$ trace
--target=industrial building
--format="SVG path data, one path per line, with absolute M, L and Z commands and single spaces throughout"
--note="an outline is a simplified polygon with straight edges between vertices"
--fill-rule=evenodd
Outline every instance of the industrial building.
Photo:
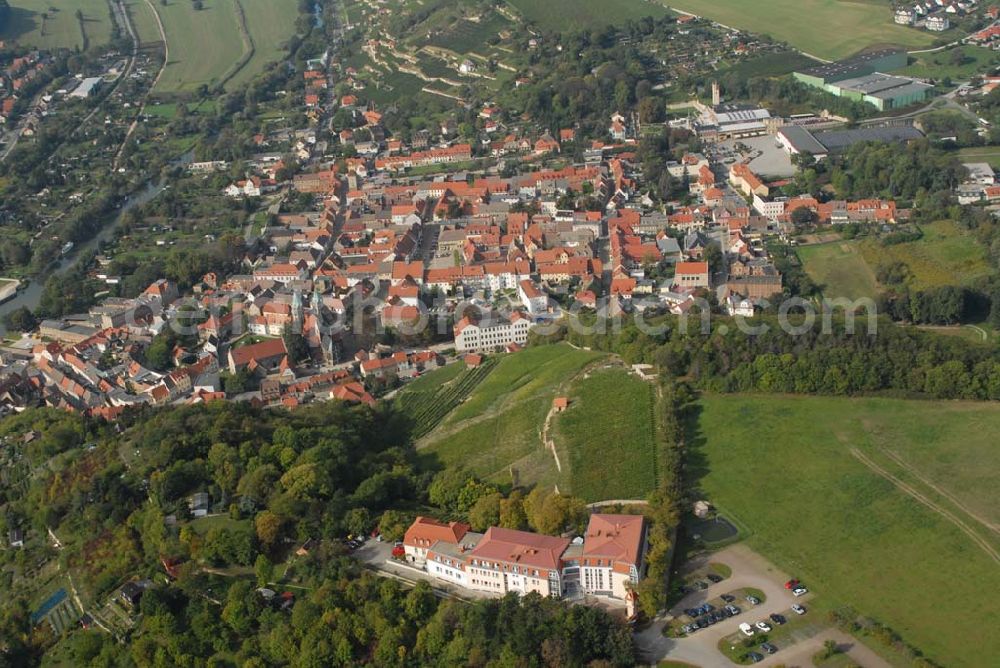
M 776 136 L 778 142 L 791 155 L 808 153 L 818 159 L 822 159 L 833 153 L 841 153 L 857 143 L 878 141 L 891 142 L 907 142 L 922 138 L 923 134 L 913 126 L 903 125 L 901 126 L 866 128 L 812 132 L 800 126 L 785 126 L 779 129 Z
M 70 93 L 70 97 L 81 98 L 87 98 L 96 92 L 102 81 L 102 77 L 89 77 L 83 79 L 78 87 L 77 87 Z
M 794 74 L 796 79 L 810 86 L 821 89 L 837 96 L 871 104 L 881 111 L 895 109 L 922 102 L 932 94 L 933 87 L 906 77 L 884 74 L 883 71 L 897 69 L 907 66 L 907 56 L 904 51 L 893 49 L 884 49 L 860 54 L 847 60 L 817 66 Z
M 824 89 L 838 96 L 871 104 L 881 111 L 904 107 L 924 101 L 932 94 L 933 86 L 902 77 L 879 73 L 872 74 L 826 84 Z
M 793 76 L 798 80 L 813 87 L 822 88 L 828 83 L 832 83 L 852 78 L 861 77 L 881 71 L 890 71 L 902 68 L 907 65 L 907 56 L 905 51 L 898 49 L 880 49 L 859 54 L 845 60 L 820 65 L 801 71 L 795 72 Z
M 759 136 L 767 133 L 774 125 L 778 119 L 773 119 L 769 111 L 762 108 L 753 108 L 731 104 L 725 104 L 711 107 L 704 107 L 694 127 L 697 134 L 704 139 L 721 140 Z

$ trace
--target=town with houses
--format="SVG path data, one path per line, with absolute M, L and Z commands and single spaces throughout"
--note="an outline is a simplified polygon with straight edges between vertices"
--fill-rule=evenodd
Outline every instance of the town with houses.
M 969 489 L 983 484 L 980 457 L 999 396 L 1000 284 L 1000 8 L 968 0 L 902 0 L 844 11 L 844 25 L 876 31 L 849 46 L 801 36 L 802 7 L 703 8 L 790 22 L 767 36 L 655 2 L 578 3 L 580 20 L 564 27 L 546 2 L 453 0 L 310 0 L 283 8 L 252 0 L 218 3 L 100 1 L 111 32 L 101 38 L 91 9 L 46 8 L 15 42 L 0 40 L 0 518 L 0 588 L 17 609 L 0 616 L 0 659 L 22 652 L 10 665 L 457 665 L 900 665 L 978 665 L 961 635 L 984 613 L 965 605 L 999 556 L 977 496 L 945 490 L 967 465 Z M 230 27 L 231 61 L 199 80 L 176 27 L 200 23 Z M 777 334 L 789 310 L 849 302 L 820 337 Z M 879 336 L 854 337 L 852 316 L 874 304 Z M 914 573 L 871 568 L 904 553 Z M 12 13 L 21 0 L 0 0 L 0 38 Z M 66 24 L 82 46 L 57 45 Z M 955 461 L 945 472 L 924 450 Z M 856 25 L 878 12 L 880 27 Z
M 818 159 L 873 136 L 904 142 L 923 135 L 911 126 L 863 130 L 816 130 L 820 117 L 781 119 L 767 111 L 723 102 L 716 84 L 711 105 L 699 105 L 700 115 L 672 123 L 692 133 L 706 147 L 665 165 L 670 175 L 688 186 L 685 199 L 660 206 L 648 197 L 636 154 L 637 118 L 614 113 L 603 139 L 582 140 L 574 127 L 533 132 L 509 127 L 502 139 L 492 126 L 501 109 L 489 103 L 479 111 L 484 147 L 494 159 L 518 158 L 521 166 L 511 177 L 466 170 L 479 149 L 455 139 L 453 123 L 442 122 L 438 134 L 421 133 L 409 145 L 387 135 L 377 108 L 353 95 L 333 96 L 331 70 L 321 58 L 305 74 L 305 99 L 311 125 L 295 132 L 291 145 L 301 167 L 291 178 L 278 179 L 287 170 L 281 153 L 263 153 L 248 162 L 250 172 L 224 189 L 226 198 L 277 201 L 293 193 L 312 195 L 319 207 L 278 216 L 242 260 L 243 273 L 224 276 L 207 273 L 189 295 L 162 278 L 134 299 L 108 297 L 85 313 L 42 321 L 35 333 L 0 349 L 4 369 L 0 387 L 5 411 L 43 404 L 110 418 L 131 406 L 194 403 L 224 398 L 287 406 L 329 399 L 370 403 L 383 390 L 464 354 L 512 351 L 526 344 L 534 326 L 585 310 L 614 315 L 641 312 L 686 313 L 703 296 L 712 295 L 726 314 L 750 316 L 782 288 L 782 277 L 765 250 L 765 239 L 789 235 L 796 210 L 808 209 L 820 224 L 865 223 L 893 224 L 907 219 L 909 212 L 884 199 L 820 202 L 809 196 L 786 198 L 778 193 L 784 181 L 765 181 L 745 161 L 723 162 L 710 149 L 720 141 L 766 136 L 786 159 L 808 152 Z M 144 366 L 142 350 L 180 318 L 199 313 L 196 330 L 172 351 L 173 369 L 158 372 Z M 339 142 L 353 145 L 357 154 L 338 165 L 324 158 L 315 125 L 344 110 L 361 124 L 338 131 Z M 363 322 L 379 330 L 418 334 L 416 325 L 430 321 L 438 337 L 405 347 L 363 341 L 354 327 Z M 207 175 L 228 168 L 227 162 L 189 163 L 188 172 Z M 584 142 L 584 162 L 567 164 L 561 147 Z M 289 332 L 305 341 L 309 354 L 295 360 L 286 343 Z M 248 381 L 240 392 L 225 392 L 224 376 L 239 375 Z M 871 72 L 877 61 L 845 64 L 839 72 Z M 120 279 L 100 270 L 108 260 L 98 255 L 96 277 L 111 284 Z M 712 267 L 705 253 L 712 244 L 721 250 L 719 263 Z M 993 194 L 981 175 L 983 198 Z M 409 175 L 412 170 L 432 170 L 427 177 Z

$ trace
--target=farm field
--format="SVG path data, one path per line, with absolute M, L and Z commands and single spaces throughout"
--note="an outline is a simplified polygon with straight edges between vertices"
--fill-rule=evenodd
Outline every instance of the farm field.
M 884 623 L 940 665 L 981 665 L 982 657 L 1000 653 L 1000 636 L 985 637 L 978 629 L 1000 625 L 1000 611 L 987 593 L 1000 587 L 998 563 L 1000 507 L 1000 457 L 991 437 L 1000 426 L 1000 405 L 981 403 L 761 395 L 703 396 L 692 439 L 689 474 L 700 498 L 706 498 L 747 530 L 747 544 L 804 581 L 834 607 L 847 606 Z M 906 484 L 932 508 L 902 489 L 897 483 Z
M 843 297 L 854 299 L 865 297 L 873 298 L 877 291 L 877 284 L 873 270 L 868 266 L 860 252 L 857 241 L 835 241 L 826 243 L 799 247 L 798 254 L 808 275 L 821 289 L 826 297 L 833 299 Z
M 413 421 L 412 435 L 417 440 L 432 431 L 448 413 L 462 402 L 489 373 L 497 362 L 492 358 L 485 361 L 480 367 L 473 369 L 467 368 L 465 364 L 455 363 L 428 373 L 407 385 L 400 392 L 397 399 L 400 407 Z
M 966 285 L 991 274 L 985 251 L 973 238 L 950 221 L 939 221 L 921 226 L 923 237 L 916 241 L 884 246 L 876 238 L 865 238 L 800 247 L 798 252 L 806 270 L 812 279 L 822 286 L 824 293 L 829 298 L 846 297 L 854 299 L 861 297 L 872 297 L 879 291 L 875 275 L 879 266 L 901 261 L 907 266 L 909 275 L 908 286 L 917 290 L 942 285 Z
M 11 0 L 8 20 L 0 29 L 0 40 L 11 40 L 21 44 L 45 49 L 58 48 L 84 48 L 84 30 L 90 47 L 110 42 L 112 27 L 107 0 L 64 0 L 57 2 L 50 0 Z M 76 16 L 77 9 L 83 13 L 83 32 Z
M 436 457 L 445 465 L 462 464 L 486 479 L 505 483 L 511 481 L 511 468 L 516 469 L 520 484 L 537 483 L 546 486 L 559 485 L 563 491 L 571 484 L 565 465 L 562 474 L 557 470 L 551 452 L 542 447 L 541 431 L 552 401 L 564 385 L 589 364 L 601 358 L 603 354 L 574 349 L 564 344 L 527 349 L 518 353 L 502 356 L 493 368 L 460 405 L 450 412 L 431 433 L 417 442 L 422 454 Z
M 621 24 L 648 16 L 659 17 L 667 14 L 667 9 L 656 2 L 644 0 L 612 0 L 604 2 L 597 0 L 547 0 L 543 3 L 536 0 L 506 0 L 527 22 L 537 24 L 542 30 L 561 31 L 573 29 L 588 29 Z
M 749 3 L 742 0 L 663 0 L 665 4 L 675 9 L 705 17 L 731 27 L 768 35 L 814 56 L 831 60 L 844 58 L 872 45 L 895 45 L 911 48 L 928 47 L 936 38 L 928 33 L 895 24 L 888 4 L 865 2 L 848 2 L 837 0 L 768 0 L 764 3 Z
M 464 54 L 473 51 L 480 51 L 487 48 L 487 40 L 494 37 L 503 30 L 511 27 L 510 21 L 500 14 L 493 12 L 484 20 L 477 23 L 467 20 L 460 20 L 450 29 L 432 37 L 427 43 L 436 46 L 448 49 L 460 54 Z
M 574 381 L 566 394 L 571 403 L 564 412 L 555 415 L 553 422 L 553 437 L 564 468 L 569 465 L 571 493 L 588 501 L 644 498 L 656 485 L 657 447 L 655 421 L 655 390 L 653 385 L 620 368 L 595 370 Z M 609 476 L 609 468 L 615 472 Z

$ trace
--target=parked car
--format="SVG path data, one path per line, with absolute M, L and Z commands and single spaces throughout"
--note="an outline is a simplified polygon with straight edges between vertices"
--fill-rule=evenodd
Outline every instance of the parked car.
M 684 609 L 684 613 L 690 617 L 694 618 L 698 617 L 701 613 L 699 609 L 693 608 Z
M 729 614 L 730 616 L 734 616 L 740 614 L 741 610 L 739 607 L 732 605 L 727 605 L 725 609 Z
M 762 602 L 758 598 L 752 595 L 748 595 L 747 597 L 746 595 L 746 600 L 753 605 L 758 605 Z
M 739 624 L 739 630 L 745 635 L 749 637 L 753 636 L 755 632 L 753 628 L 749 623 L 743 623 Z
M 776 613 L 772 613 L 769 617 L 774 623 L 778 625 L 782 625 L 786 623 L 786 618 L 781 615 Z
M 760 645 L 761 649 L 768 654 L 773 654 L 777 652 L 778 648 L 771 643 L 765 642 Z
M 719 583 L 724 579 L 718 575 L 713 573 L 709 573 L 705 577 L 713 583 Z
M 797 614 L 802 615 L 806 613 L 806 609 L 802 606 L 797 604 L 792 604 L 791 609 Z
M 720 597 L 724 602 L 729 603 L 731 603 L 736 600 L 734 595 L 728 594 L 724 594 Z
M 792 590 L 796 588 L 800 585 L 800 580 L 792 578 L 784 584 L 785 589 Z
M 756 652 L 748 652 L 747 657 L 751 663 L 757 663 L 764 660 L 764 656 Z
M 794 596 L 798 597 L 808 593 L 808 589 L 804 587 L 797 587 L 799 588 L 795 588 L 792 592 Z
M 755 626 L 760 630 L 766 633 L 771 631 L 772 627 L 764 621 L 758 621 Z

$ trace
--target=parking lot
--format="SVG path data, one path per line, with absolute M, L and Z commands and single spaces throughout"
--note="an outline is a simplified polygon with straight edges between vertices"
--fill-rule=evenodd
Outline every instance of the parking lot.
M 793 176 L 796 171 L 787 152 L 777 144 L 775 137 L 770 135 L 720 142 L 718 146 L 720 157 L 727 166 L 733 164 L 725 161 L 731 158 L 736 158 L 738 162 L 743 162 L 751 155 L 755 156 L 749 162 L 750 167 L 757 175 L 775 177 Z M 752 150 L 750 154 L 740 153 L 736 148 L 736 144 L 742 144 Z
M 830 627 L 825 619 L 810 616 L 809 608 L 812 592 L 797 597 L 783 585 L 791 578 L 744 545 L 735 545 L 696 559 L 686 565 L 685 574 L 694 574 L 694 579 L 707 585 L 704 589 L 696 588 L 673 607 L 666 615 L 635 636 L 642 660 L 653 663 L 666 658 L 705 667 L 734 664 L 718 649 L 721 639 L 731 638 L 734 655 L 744 654 L 737 643 L 748 637 L 740 633 L 739 624 L 746 623 L 753 627 L 756 639 L 763 633 L 755 624 L 764 620 L 774 631 L 780 626 L 770 618 L 773 613 L 787 620 L 788 627 L 772 634 L 783 639 L 774 642 L 778 650 L 771 656 L 759 650 L 763 659 L 758 665 L 812 666 L 812 655 L 822 649 L 824 640 L 833 639 L 856 662 L 868 668 L 888 667 L 881 658 L 848 636 Z M 667 637 L 662 633 L 665 625 L 682 626 L 692 624 L 693 618 L 684 612 L 708 604 L 718 611 L 729 602 L 721 600 L 722 595 L 733 595 L 740 612 L 680 637 Z M 709 564 L 720 564 L 732 574 L 716 583 L 708 581 Z M 747 589 L 764 599 L 756 606 L 746 600 Z M 806 611 L 804 615 L 797 615 L 790 608 L 796 604 L 802 605 Z

